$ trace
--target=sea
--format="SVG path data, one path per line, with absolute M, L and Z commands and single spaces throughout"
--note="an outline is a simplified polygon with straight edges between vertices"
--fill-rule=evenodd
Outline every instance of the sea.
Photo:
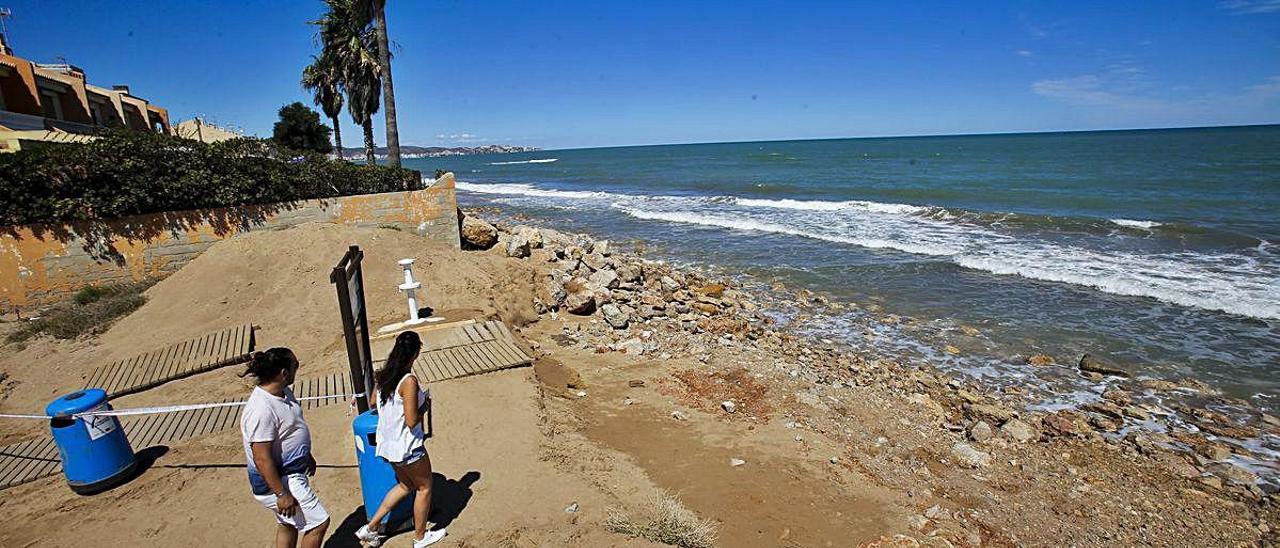
M 640 246 L 649 257 L 720 272 L 744 284 L 810 289 L 850 305 L 845 312 L 806 317 L 804 327 L 816 337 L 891 357 L 922 360 L 995 387 L 1036 388 L 1035 405 L 1050 411 L 1098 398 L 1102 388 L 1070 371 L 1083 353 L 1105 356 L 1150 379 L 1195 379 L 1264 410 L 1273 409 L 1280 394 L 1280 125 L 1241 127 L 718 143 L 538 151 L 529 153 L 414 159 L 405 165 L 429 175 L 439 168 L 456 173 L 459 203 L 465 208 L 492 206 L 540 224 Z M 1038 368 L 1026 364 L 1026 356 L 1045 353 L 1067 368 Z

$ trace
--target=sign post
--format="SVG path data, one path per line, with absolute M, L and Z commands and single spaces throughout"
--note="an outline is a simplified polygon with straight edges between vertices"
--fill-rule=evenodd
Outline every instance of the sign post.
M 356 397 L 357 410 L 361 413 L 369 410 L 369 396 L 372 392 L 373 374 L 361 265 L 363 253 L 358 246 L 350 246 L 343 258 L 333 270 L 330 277 L 331 282 L 336 286 L 353 386 L 361 394 Z

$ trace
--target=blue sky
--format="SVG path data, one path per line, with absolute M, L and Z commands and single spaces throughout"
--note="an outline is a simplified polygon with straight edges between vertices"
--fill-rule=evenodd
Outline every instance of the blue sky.
M 402 143 L 424 145 L 523 144 L 552 148 L 658 143 L 1270 123 L 1280 122 L 1280 0 L 1126 2 L 937 2 L 624 2 L 388 0 L 389 26 L 399 48 L 394 65 Z M 7 0 L 9 37 L 18 54 L 44 63 L 64 59 L 85 69 L 94 84 L 129 83 L 134 93 L 169 108 L 175 120 L 197 115 L 266 136 L 282 103 L 310 99 L 298 86 L 298 73 L 314 52 L 314 29 L 305 23 L 322 13 L 320 0 L 267 2 Z M 344 145 L 358 145 L 360 129 L 343 117 Z

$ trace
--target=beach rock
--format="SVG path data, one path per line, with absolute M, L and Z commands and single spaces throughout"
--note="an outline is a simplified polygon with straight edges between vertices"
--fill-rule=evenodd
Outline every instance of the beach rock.
M 608 260 L 604 256 L 597 253 L 592 253 L 582 256 L 582 262 L 593 271 L 598 271 L 607 267 L 609 263 Z
M 616 329 L 625 329 L 628 324 L 628 317 L 616 304 L 610 303 L 602 305 L 600 309 L 607 323 L 612 327 Z
M 615 350 L 622 352 L 628 355 L 632 355 L 639 356 L 645 354 L 648 350 L 648 345 L 638 338 L 631 338 L 614 345 Z
M 1039 438 L 1039 433 L 1035 428 L 1028 424 L 1017 419 L 1012 419 L 1001 426 L 1000 432 L 1006 436 L 1020 443 L 1024 443 L 1033 441 Z
M 729 462 L 731 467 L 739 467 L 745 465 L 747 461 L 737 458 L 731 458 Z
M 680 289 L 681 285 L 673 278 L 669 276 L 662 276 L 659 281 L 662 289 L 667 292 L 673 293 Z
M 594 293 L 584 290 L 570 293 L 566 297 L 563 304 L 566 311 L 573 314 L 580 315 L 590 315 L 595 311 L 596 305 Z
M 1123 420 L 1123 414 L 1122 409 L 1113 403 L 1106 401 L 1094 402 L 1085 404 L 1080 407 L 1081 410 L 1101 415 L 1114 420 Z
M 531 249 L 541 249 L 544 245 L 544 239 L 540 229 L 533 227 L 525 227 L 517 227 L 516 234 L 522 237 L 528 242 Z
M 1223 479 L 1232 484 L 1249 486 L 1254 485 L 1258 482 L 1259 478 L 1255 473 L 1238 466 L 1227 463 L 1215 463 L 1206 467 L 1206 471 L 1215 475 Z
M 722 296 L 725 290 L 725 286 L 723 284 L 715 283 L 710 283 L 697 287 L 694 291 L 701 295 L 714 298 L 718 298 Z
M 721 402 L 721 408 L 726 412 L 731 414 L 736 412 L 736 404 L 732 401 L 727 401 Z
M 516 234 L 509 237 L 506 242 L 505 252 L 508 257 L 517 258 L 525 258 L 530 256 L 530 243 L 523 235 Z
M 1017 416 L 1016 412 L 1004 406 L 992 404 L 973 404 L 968 407 L 969 414 L 977 419 L 986 421 L 992 424 L 1001 425 Z
M 1170 381 L 1155 379 L 1147 379 L 1140 381 L 1139 385 L 1140 387 L 1157 392 L 1166 392 L 1178 388 L 1178 385 Z
M 952 446 L 951 455 L 961 466 L 972 468 L 984 467 L 990 465 L 992 457 L 988 454 L 977 450 L 967 443 L 960 442 Z
M 1059 436 L 1075 436 L 1081 433 L 1077 426 L 1076 421 L 1062 413 L 1052 413 L 1044 416 L 1041 420 L 1041 424 L 1049 434 Z
M 1095 373 L 1103 375 L 1117 376 L 1127 378 L 1132 376 L 1130 372 L 1115 363 L 1100 357 L 1094 356 L 1090 354 L 1084 354 L 1081 358 L 1078 364 L 1079 370 L 1089 373 Z
M 628 264 L 621 264 L 614 269 L 621 282 L 626 283 L 634 283 L 640 281 L 642 277 L 642 270 L 634 265 Z
M 1103 391 L 1102 398 L 1120 406 L 1128 405 L 1132 401 L 1131 396 L 1128 392 L 1120 388 L 1113 388 Z
M 598 270 L 588 277 L 588 286 L 594 290 L 598 291 L 617 288 L 619 284 L 618 276 L 614 270 Z
M 1044 354 L 1034 354 L 1026 359 L 1027 363 L 1034 366 L 1049 366 L 1055 363 L 1053 358 Z
M 689 306 L 704 313 L 709 314 L 714 314 L 719 312 L 719 308 L 713 304 L 701 302 L 695 302 Z
M 981 443 L 990 440 L 993 435 L 993 431 L 990 425 L 984 421 L 978 421 L 969 429 L 968 436 L 970 440 Z
M 463 218 L 461 230 L 461 238 L 463 247 L 469 249 L 488 249 L 494 246 L 498 241 L 498 230 L 494 225 L 475 217 L 467 216 Z
M 563 306 L 568 294 L 565 289 L 563 283 L 555 276 L 548 276 L 544 283 L 545 297 L 546 299 L 545 304 L 551 308 L 557 309 Z
M 611 255 L 611 248 L 609 240 L 600 240 L 595 242 L 592 251 L 597 254 L 607 257 Z

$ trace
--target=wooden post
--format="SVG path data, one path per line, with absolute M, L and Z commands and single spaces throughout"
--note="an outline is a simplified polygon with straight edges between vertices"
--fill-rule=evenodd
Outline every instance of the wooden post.
M 356 245 L 351 247 L 331 273 L 331 282 L 336 286 L 353 387 L 361 393 L 356 397 L 357 408 L 361 414 L 369 409 L 369 397 L 372 391 L 373 377 L 371 354 L 364 294 L 361 264 L 363 253 Z

